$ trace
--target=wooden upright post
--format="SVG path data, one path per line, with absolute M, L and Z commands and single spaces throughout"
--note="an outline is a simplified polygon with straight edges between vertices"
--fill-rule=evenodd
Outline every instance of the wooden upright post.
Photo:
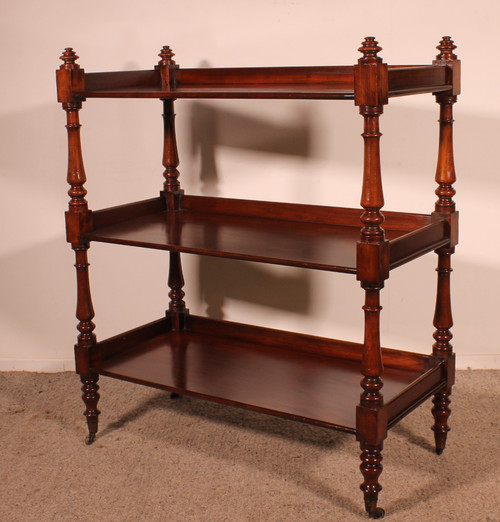
M 452 271 L 451 264 L 451 256 L 454 252 L 458 239 L 457 223 L 458 217 L 453 199 L 455 192 L 453 184 L 456 180 L 453 147 L 453 105 L 456 101 L 459 93 L 459 77 L 460 63 L 453 51 L 456 47 L 450 37 L 443 37 L 437 48 L 440 52 L 437 56 L 434 63 L 448 66 L 452 75 L 452 89 L 447 92 L 436 94 L 436 101 L 440 105 L 439 134 L 439 147 L 436 174 L 435 178 L 438 185 L 436 192 L 438 199 L 435 204 L 435 213 L 448 219 L 451 232 L 451 243 L 435 251 L 438 256 L 436 305 L 433 324 L 436 329 L 433 335 L 435 341 L 433 345 L 433 354 L 444 362 L 447 374 L 447 384 L 445 388 L 434 396 L 432 412 L 434 417 L 433 429 L 437 454 L 441 454 L 445 448 L 447 436 L 449 430 L 448 421 L 451 411 L 449 407 L 450 403 L 451 388 L 454 383 L 455 366 L 452 346 L 450 342 L 452 338 L 451 328 L 453 324 L 451 305 L 450 276 Z
M 380 292 L 389 274 L 388 261 L 388 246 L 382 226 L 384 219 L 381 210 L 384 204 L 381 173 L 379 117 L 383 111 L 383 106 L 388 100 L 388 80 L 387 67 L 377 55 L 381 49 L 373 37 L 367 37 L 359 50 L 364 55 L 358 61 L 354 72 L 355 90 L 355 102 L 360 108 L 360 113 L 364 119 L 364 162 L 361 204 L 364 210 L 361 216 L 362 227 L 357 248 L 357 277 L 365 291 L 365 331 L 361 370 L 363 377 L 361 381 L 362 392 L 357 410 L 357 439 L 360 443 L 361 451 L 361 463 L 360 467 L 364 480 L 360 487 L 364 494 L 365 508 L 371 518 L 383 518 L 384 510 L 377 506 L 379 492 L 382 488 L 378 481 L 383 468 L 381 467 L 383 442 L 387 434 L 387 419 L 381 391 L 383 384 L 382 378 L 383 365 L 380 342 Z
M 164 183 L 163 188 L 168 210 L 172 212 L 178 211 L 180 199 L 183 193 L 180 187 L 178 166 L 179 160 L 176 140 L 174 102 L 174 98 L 163 98 L 164 140 L 163 157 L 164 175 Z M 167 313 L 171 320 L 173 330 L 180 330 L 184 329 L 184 320 L 188 312 L 183 299 L 185 295 L 183 290 L 184 282 L 180 252 L 170 251 L 170 257 L 168 284 L 170 290 L 169 295 L 170 301 Z M 161 75 L 163 89 L 170 90 L 175 78 L 176 63 L 173 59 L 174 54 L 169 46 L 164 46 L 159 55 L 161 59 L 157 67 Z
M 78 57 L 72 48 L 66 48 L 61 58 L 63 63 L 57 72 L 58 98 L 67 114 L 68 152 L 68 166 L 67 181 L 70 186 L 68 193 L 70 197 L 69 206 L 66 216 L 67 239 L 75 252 L 77 281 L 77 305 L 76 316 L 79 321 L 77 328 L 79 333 L 75 347 L 76 371 L 80 376 L 82 384 L 82 398 L 86 407 L 84 414 L 87 420 L 89 434 L 86 439 L 88 445 L 94 441 L 98 428 L 98 416 L 100 412 L 97 408 L 99 397 L 98 375 L 93 368 L 94 364 L 96 338 L 93 332 L 95 327 L 92 321 L 94 314 L 90 290 L 87 252 L 90 244 L 81 237 L 89 227 L 92 217 L 85 197 L 87 192 L 84 186 L 86 178 L 83 162 L 80 134 L 79 110 L 82 106 L 82 100 L 74 98 L 72 92 L 75 86 L 81 85 L 83 78 L 83 71 L 76 62 Z

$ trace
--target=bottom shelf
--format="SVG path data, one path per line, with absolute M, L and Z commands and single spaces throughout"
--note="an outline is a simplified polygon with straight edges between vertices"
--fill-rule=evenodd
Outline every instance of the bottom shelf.
M 356 407 L 359 402 L 360 391 L 362 344 L 334 340 L 187 315 L 184 331 L 171 331 L 169 319 L 164 318 L 98 343 L 99 363 L 97 370 L 104 375 L 241 407 L 351 432 L 356 432 Z M 390 426 L 421 402 L 445 385 L 444 372 L 440 362 L 434 357 L 384 348 L 383 394 Z

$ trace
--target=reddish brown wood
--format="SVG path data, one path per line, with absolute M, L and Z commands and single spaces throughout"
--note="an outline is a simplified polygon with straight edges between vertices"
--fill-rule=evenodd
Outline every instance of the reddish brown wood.
M 380 408 L 383 404 L 383 397 L 381 391 L 383 384 L 380 377 L 383 372 L 383 366 L 380 339 L 380 313 L 382 309 L 379 297 L 380 289 L 367 286 L 365 286 L 366 300 L 363 308 L 365 313 L 365 332 L 363 357 L 361 365 L 361 371 L 364 377 L 361 382 L 363 390 L 360 400 L 360 406 L 372 409 Z
M 163 156 L 164 176 L 165 180 L 163 193 L 166 199 L 167 213 L 172 218 L 171 224 L 167 226 L 170 237 L 180 239 L 180 232 L 176 225 L 177 221 L 176 217 L 179 198 L 182 194 L 180 187 L 178 166 L 179 162 L 175 130 L 174 99 L 163 99 L 164 111 L 163 115 L 164 127 L 164 141 Z M 172 322 L 174 330 L 182 330 L 187 310 L 183 299 L 185 295 L 183 290 L 184 282 L 180 255 L 179 251 L 171 251 L 169 255 L 170 259 L 168 282 L 170 289 L 169 295 L 170 301 L 167 313 Z M 162 75 L 162 82 L 166 82 L 170 86 L 173 82 L 173 73 L 176 63 L 172 60 L 173 54 L 168 46 L 162 49 L 160 55 L 162 59 L 158 66 Z
M 165 205 L 160 198 L 117 207 L 93 213 L 94 229 L 85 235 L 90 240 L 258 261 L 351 273 L 356 273 L 356 245 L 360 232 L 360 209 L 344 209 L 332 207 L 322 207 L 192 196 L 184 196 L 178 201 L 181 211 L 173 213 L 165 212 Z M 385 235 L 388 242 L 390 268 L 398 266 L 448 243 L 449 233 L 445 219 L 435 216 L 386 212 Z M 290 234 L 291 226 L 295 234 Z
M 57 76 L 58 98 L 67 114 L 69 206 L 66 216 L 67 238 L 76 254 L 78 339 L 75 349 L 77 371 L 80 375 L 89 435 L 88 442 L 93 442 L 97 429 L 100 374 L 167 390 L 354 433 L 360 444 L 365 506 L 370 518 L 381 518 L 385 512 L 377 506 L 383 445 L 388 429 L 423 402 L 433 396 L 434 429 L 438 454 L 444 447 L 447 433 L 451 387 L 454 381 L 454 357 L 451 342 L 450 258 L 458 241 L 458 216 L 453 199 L 456 174 L 453 160 L 452 109 L 460 89 L 460 66 L 451 37 L 442 37 L 438 55 L 431 65 L 386 65 L 378 55 L 380 48 L 374 37 L 366 37 L 360 49 L 362 56 L 355 66 L 180 69 L 169 46 L 162 47 L 159 64 L 152 70 L 87 73 L 76 64 L 77 56 L 70 47 L 65 50 Z M 364 165 L 360 209 L 329 207 L 184 195 L 179 181 L 174 105 L 176 98 L 293 98 L 354 100 L 363 118 Z M 365 292 L 365 330 L 363 344 L 315 337 L 188 315 L 185 298 L 180 252 L 232 258 L 355 274 Z M 80 136 L 79 112 L 86 97 L 138 97 L 162 99 L 164 108 L 163 189 L 159 197 L 92 212 L 88 208 Z M 98 343 L 95 338 L 87 256 L 90 240 L 167 250 L 170 257 L 168 280 L 170 302 L 165 317 Z M 380 152 L 380 116 L 390 97 L 433 92 L 440 107 L 439 149 L 436 176 L 438 200 L 431 215 L 384 211 Z M 439 255 L 433 355 L 424 355 L 380 347 L 380 293 L 391 269 L 433 250 Z
M 74 88 L 74 94 L 81 98 L 92 97 L 196 98 L 270 98 L 355 99 L 355 66 L 305 67 L 206 68 L 200 69 L 181 69 L 172 61 L 169 67 L 162 69 L 168 62 L 171 49 L 167 47 L 159 54 L 162 58 L 160 65 L 149 71 L 123 71 L 99 73 L 86 73 Z M 459 83 L 454 77 L 458 74 L 446 64 L 436 63 L 432 65 L 418 66 L 388 66 L 384 73 L 387 77 L 383 98 L 423 93 L 448 91 L 450 86 Z
M 450 84 L 448 68 L 436 64 L 432 67 L 428 66 L 408 67 L 395 67 L 388 66 L 388 84 L 389 96 L 393 97 L 414 94 L 420 94 L 425 92 L 434 93 L 441 91 L 449 90 Z
M 98 430 L 98 417 L 100 412 L 97 408 L 97 404 L 100 397 L 98 392 L 99 388 L 98 384 L 99 374 L 92 372 L 87 375 L 80 374 L 80 378 L 82 383 L 81 391 L 82 389 L 82 398 L 86 406 L 84 414 L 86 418 L 89 432 L 86 438 L 86 444 L 91 444 L 94 442 L 96 434 Z
M 168 285 L 171 289 L 169 293 L 170 302 L 169 304 L 168 313 L 172 320 L 173 327 L 176 331 L 182 329 L 185 320 L 185 316 L 188 312 L 184 300 L 185 293 L 182 289 L 184 285 L 184 280 L 182 272 L 181 261 L 179 252 L 170 252 L 170 261 L 169 270 Z
M 363 42 L 359 50 L 363 55 L 354 68 L 354 77 L 355 105 L 362 107 L 380 107 L 388 103 L 388 67 L 377 54 L 382 49 L 378 44 L 374 37 L 366 37 Z
M 163 166 L 165 167 L 164 176 L 165 180 L 164 185 L 164 191 L 168 197 L 180 189 L 179 172 L 177 168 L 179 164 L 179 160 L 176 141 L 175 128 L 175 124 L 174 101 L 170 98 L 163 101 L 164 110 L 163 114 L 164 128 Z M 170 205 L 168 208 L 173 209 Z M 170 198 L 167 200 L 170 202 Z
M 448 218 L 450 225 L 454 230 L 449 244 L 435 251 L 438 255 L 436 304 L 433 324 L 436 329 L 433 336 L 435 341 L 432 352 L 441 360 L 446 362 L 453 357 L 453 349 L 450 342 L 452 338 L 451 328 L 453 324 L 451 304 L 450 277 L 452 271 L 451 264 L 451 256 L 454 252 L 454 246 L 458 240 L 456 230 L 457 226 L 455 205 L 453 198 L 455 191 L 453 184 L 456 180 L 453 145 L 453 105 L 457 99 L 456 94 L 460 91 L 455 81 L 459 70 L 459 63 L 453 51 L 456 47 L 450 37 L 443 37 L 438 47 L 439 53 L 434 62 L 448 64 L 454 73 L 454 83 L 452 91 L 436 95 L 436 101 L 440 104 L 439 135 L 439 146 L 437 166 L 435 178 L 438 185 L 436 192 L 438 199 L 435 205 L 435 212 Z M 454 366 L 446 364 L 447 387 L 434 396 L 432 412 L 434 419 L 433 429 L 435 438 L 436 452 L 441 455 L 445 447 L 449 428 L 448 421 L 451 411 L 449 407 L 450 403 L 451 388 L 454 383 Z
M 173 58 L 174 54 L 169 46 L 164 46 L 160 52 L 159 55 L 161 59 L 157 67 L 160 72 L 161 82 L 161 86 L 162 90 L 170 90 L 175 88 L 175 74 L 176 64 Z
M 121 97 L 125 91 L 140 93 L 148 93 L 152 96 L 143 96 L 146 97 L 155 97 L 159 98 L 162 91 L 160 70 L 156 68 L 152 70 L 122 71 L 85 73 L 84 78 L 85 83 L 81 93 L 82 97 Z M 133 97 L 142 97 L 140 96 L 130 96 Z
M 376 445 L 372 445 L 362 442 L 360 445 L 362 451 L 360 457 L 362 461 L 360 467 L 364 480 L 360 487 L 364 494 L 365 509 L 371 518 L 379 519 L 384 517 L 385 513 L 383 509 L 377 506 L 379 492 L 382 490 L 382 486 L 379 484 L 378 479 L 382 471 L 382 452 L 383 444 Z
M 183 394 L 196 396 L 301 420 L 354 432 L 356 431 L 356 405 L 359 400 L 359 383 L 363 345 L 222 321 L 213 320 L 190 315 L 182 332 L 176 332 L 167 318 L 98 343 L 104 358 L 99 373 L 137 382 L 145 383 Z M 385 349 L 383 353 L 386 361 L 384 390 L 391 418 L 400 417 L 413 403 L 416 393 L 420 396 L 423 392 L 421 387 L 429 393 L 441 380 L 433 359 L 426 356 Z M 184 347 L 185 358 L 176 359 L 179 345 Z M 184 376 L 185 387 L 178 386 L 179 374 Z M 331 400 L 341 396 L 343 401 Z M 414 385 L 420 388 L 413 392 Z
M 383 468 L 380 466 L 382 445 L 387 433 L 387 417 L 381 390 L 383 386 L 382 373 L 384 372 L 380 340 L 380 291 L 389 275 L 389 245 L 383 227 L 384 217 L 380 211 L 384 204 L 380 157 L 380 142 L 379 117 L 383 111 L 383 105 L 388 102 L 388 68 L 377 54 L 381 49 L 374 37 L 367 37 L 359 50 L 363 54 L 355 69 L 355 103 L 360 106 L 360 113 L 364 119 L 364 161 L 361 203 L 364 211 L 361 217 L 362 226 L 357 247 L 357 277 L 365 291 L 365 327 L 363 357 L 361 365 L 362 378 L 361 383 L 362 391 L 357 412 L 357 438 L 360 442 L 362 463 L 360 467 L 365 481 L 360 486 L 364 494 L 365 506 L 370 517 L 380 518 L 377 514 L 383 515 L 383 510 L 377 507 L 378 492 L 382 489 L 377 480 Z
M 92 320 L 94 316 L 89 283 L 87 251 L 89 247 L 88 242 L 83 238 L 83 234 L 89 227 L 90 215 L 85 197 L 87 192 L 84 186 L 86 178 L 83 162 L 80 137 L 80 125 L 78 113 L 81 108 L 81 102 L 70 100 L 71 83 L 73 74 L 79 74 L 80 68 L 76 61 L 78 57 L 71 48 L 67 48 L 61 57 L 64 62 L 59 69 L 58 84 L 60 88 L 60 97 L 63 101 L 63 107 L 67 115 L 68 153 L 68 166 L 67 181 L 70 186 L 68 193 L 70 197 L 68 212 L 66 213 L 67 233 L 67 238 L 75 252 L 76 261 L 75 265 L 77 278 L 77 305 L 76 316 L 79 321 L 77 328 L 79 333 L 75 347 L 76 370 L 80 374 L 83 385 L 82 390 L 82 398 L 86 407 L 84 414 L 87 420 L 89 434 L 87 438 L 87 443 L 92 443 L 97 432 L 99 412 L 97 408 L 97 403 L 99 398 L 97 382 L 98 376 L 93 367 L 96 338 L 94 332 L 95 326 Z

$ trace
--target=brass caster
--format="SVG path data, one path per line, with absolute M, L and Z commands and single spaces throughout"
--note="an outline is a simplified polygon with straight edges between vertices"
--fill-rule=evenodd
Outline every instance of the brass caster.
M 86 436 L 85 440 L 85 444 L 87 445 L 91 445 L 95 440 L 95 434 L 90 434 Z
M 369 518 L 376 519 L 380 519 L 384 518 L 385 514 L 385 510 L 383 508 L 377 507 L 373 512 L 369 513 Z

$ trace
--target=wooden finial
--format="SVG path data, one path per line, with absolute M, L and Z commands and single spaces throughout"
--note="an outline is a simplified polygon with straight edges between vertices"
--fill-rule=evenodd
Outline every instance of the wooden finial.
M 364 62 L 369 61 L 375 61 L 379 62 L 383 59 L 377 56 L 377 53 L 383 49 L 378 45 L 378 43 L 375 39 L 375 37 L 369 36 L 362 42 L 362 46 L 358 49 L 363 55 L 363 57 L 359 59 Z
M 159 70 L 160 72 L 162 88 L 166 90 L 172 89 L 175 83 L 175 69 L 178 67 L 173 59 L 174 54 L 169 46 L 163 46 L 159 54 L 161 59 L 155 69 Z
M 159 63 L 160 66 L 164 66 L 175 65 L 175 61 L 171 58 L 176 55 L 174 54 L 169 46 L 163 46 L 158 56 L 160 56 L 161 59 Z
M 73 69 L 78 69 L 81 67 L 75 61 L 79 58 L 71 47 L 67 47 L 64 51 L 60 58 L 64 63 L 60 65 L 60 69 L 70 70 Z
M 436 47 L 441 53 L 436 56 L 436 60 L 457 60 L 457 56 L 453 52 L 457 47 L 454 43 L 450 36 L 443 36 L 443 37 L 438 46 Z

